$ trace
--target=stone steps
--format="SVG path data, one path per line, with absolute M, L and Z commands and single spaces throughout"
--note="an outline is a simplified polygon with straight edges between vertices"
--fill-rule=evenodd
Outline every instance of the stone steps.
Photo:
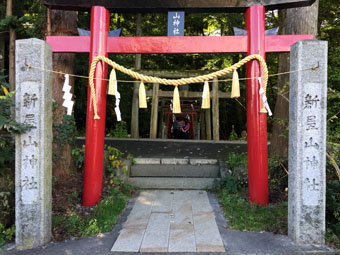
M 129 183 L 137 187 L 144 189 L 200 189 L 213 188 L 214 186 L 214 182 L 219 178 L 186 178 L 166 177 L 129 177 Z
M 212 188 L 217 180 L 220 178 L 220 172 L 219 161 L 215 159 L 192 159 L 170 158 L 137 158 L 130 167 L 129 174 L 128 183 L 144 189 L 199 189 Z

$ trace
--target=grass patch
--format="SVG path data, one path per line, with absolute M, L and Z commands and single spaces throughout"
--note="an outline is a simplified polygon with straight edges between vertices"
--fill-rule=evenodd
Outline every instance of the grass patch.
M 105 194 L 96 206 L 92 208 L 77 206 L 79 207 L 74 207 L 66 213 L 57 213 L 52 216 L 52 227 L 53 239 L 57 241 L 88 236 L 111 231 L 116 222 L 119 215 L 121 214 L 125 207 L 129 198 L 133 191 L 133 187 L 124 183 L 116 178 L 110 180 L 109 187 L 105 190 Z
M 276 204 L 270 204 L 264 207 L 256 205 L 251 203 L 246 199 L 237 194 L 230 194 L 228 190 L 221 190 L 219 193 L 220 200 L 224 210 L 229 225 L 232 229 L 246 231 L 269 231 L 274 233 L 285 234 L 287 233 L 287 220 L 288 206 L 287 202 L 283 202 Z

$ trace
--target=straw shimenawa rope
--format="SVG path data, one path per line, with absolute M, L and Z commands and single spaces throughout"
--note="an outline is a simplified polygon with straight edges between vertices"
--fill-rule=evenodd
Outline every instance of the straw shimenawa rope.
M 144 82 L 157 83 L 167 85 L 179 86 L 192 83 L 204 82 L 219 77 L 236 70 L 249 61 L 254 60 L 258 60 L 262 68 L 263 80 L 263 89 L 266 93 L 267 84 L 268 80 L 268 69 L 265 61 L 261 56 L 257 54 L 253 54 L 246 57 L 237 63 L 231 66 L 221 70 L 204 75 L 194 77 L 177 79 L 168 79 L 155 77 L 141 74 L 130 69 L 124 67 L 109 59 L 104 56 L 98 56 L 94 58 L 91 64 L 89 75 L 90 86 L 93 105 L 94 115 L 94 119 L 100 119 L 97 112 L 96 96 L 94 86 L 94 74 L 96 66 L 99 61 L 105 62 L 113 68 L 122 72 L 137 80 L 140 80 Z M 263 107 L 260 112 L 266 112 Z

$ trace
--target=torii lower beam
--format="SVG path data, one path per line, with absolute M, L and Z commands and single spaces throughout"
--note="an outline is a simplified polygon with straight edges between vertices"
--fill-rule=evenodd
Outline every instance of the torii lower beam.
M 100 55 L 107 56 L 108 53 L 233 53 L 238 52 L 250 54 L 260 54 L 265 58 L 265 52 L 289 52 L 291 45 L 300 40 L 313 39 L 312 35 L 264 36 L 264 6 L 250 6 L 246 12 L 248 36 L 197 37 L 137 37 L 107 38 L 109 23 L 109 12 L 103 7 L 96 6 L 92 9 L 91 22 L 91 37 L 75 37 L 49 36 L 46 40 L 52 47 L 52 52 L 90 52 L 90 63 L 95 56 Z M 247 125 L 248 129 L 249 189 L 250 201 L 263 205 L 268 204 L 268 183 L 267 174 L 268 170 L 267 157 L 267 140 L 266 115 L 259 112 L 260 100 L 258 93 L 259 83 L 255 80 L 248 80 L 247 85 Z M 105 122 L 106 100 L 106 81 L 95 80 L 95 89 L 97 97 L 98 110 L 101 120 L 93 120 L 92 98 L 89 91 L 88 93 L 85 164 L 83 200 L 83 205 L 90 206 L 97 204 L 101 196 Z M 259 75 L 259 65 L 254 61 L 247 65 L 247 78 Z M 99 64 L 95 74 L 95 78 L 106 78 L 107 64 Z

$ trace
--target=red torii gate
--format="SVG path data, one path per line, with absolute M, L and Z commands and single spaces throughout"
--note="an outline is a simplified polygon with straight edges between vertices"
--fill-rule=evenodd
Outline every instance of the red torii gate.
M 71 2 L 60 0 L 43 0 L 44 4 L 53 8 L 73 10 L 78 10 L 92 8 L 91 17 L 91 36 L 49 36 L 45 39 L 52 47 L 52 52 L 90 52 L 90 65 L 93 58 L 99 55 L 108 56 L 108 53 L 236 53 L 259 54 L 264 58 L 266 52 L 289 52 L 291 45 L 300 40 L 313 39 L 313 35 L 291 35 L 265 36 L 265 6 L 256 4 L 260 4 L 264 1 L 258 0 L 254 1 L 244 0 L 237 1 L 229 0 L 222 1 L 216 0 L 203 1 L 199 0 L 191 1 L 175 1 L 171 0 L 155 1 L 148 0 L 144 1 L 133 0 L 127 1 L 114 0 L 106 1 L 97 1 L 75 0 Z M 187 11 L 215 12 L 228 11 L 246 11 L 246 28 L 248 32 L 248 36 L 234 36 L 206 37 L 202 36 L 162 37 L 108 37 L 109 25 L 109 8 L 118 12 L 159 12 L 174 9 L 183 9 Z M 95 74 L 95 89 L 97 97 L 97 107 L 100 120 L 94 120 L 93 106 L 90 89 L 88 89 L 85 153 L 84 185 L 83 196 L 83 206 L 95 206 L 101 197 L 105 127 L 106 99 L 106 81 L 100 80 L 107 78 L 107 65 L 102 63 L 97 66 Z M 259 82 L 255 79 L 248 79 L 247 84 L 247 111 L 249 198 L 252 202 L 262 205 L 268 204 L 268 170 L 267 147 L 267 117 L 265 113 L 260 113 L 261 103 L 259 92 Z M 311 5 L 315 0 L 267 0 L 265 5 L 267 9 L 298 7 Z M 246 64 L 246 77 L 260 77 L 260 67 L 257 61 L 252 61 Z M 105 6 L 92 6 L 94 4 L 101 4 Z

